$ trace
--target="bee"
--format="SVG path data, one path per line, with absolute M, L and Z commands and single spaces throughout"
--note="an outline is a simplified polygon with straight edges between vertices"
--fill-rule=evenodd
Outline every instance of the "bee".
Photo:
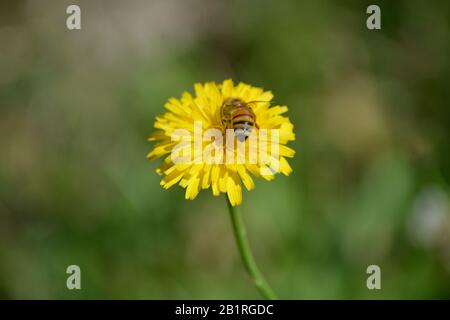
M 261 102 L 257 101 L 246 102 L 239 98 L 230 97 L 230 98 L 225 99 L 221 107 L 220 113 L 223 127 L 226 129 L 233 129 L 239 141 L 241 142 L 245 141 L 252 132 L 253 128 L 260 129 L 256 122 L 256 117 L 250 105 L 255 102 Z

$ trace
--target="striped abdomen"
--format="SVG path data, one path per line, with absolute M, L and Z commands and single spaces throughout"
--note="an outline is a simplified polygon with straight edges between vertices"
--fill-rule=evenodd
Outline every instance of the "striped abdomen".
M 246 102 L 238 98 L 227 98 L 223 103 L 221 109 L 221 113 L 222 123 L 226 129 L 233 129 L 236 135 L 240 141 L 244 141 L 249 136 L 252 131 L 253 127 L 258 128 L 255 115 L 253 111 Z
M 243 129 L 241 130 L 251 131 L 255 124 L 255 116 L 252 110 L 247 106 L 243 106 L 239 107 L 236 107 L 231 113 L 231 125 L 234 130 Z

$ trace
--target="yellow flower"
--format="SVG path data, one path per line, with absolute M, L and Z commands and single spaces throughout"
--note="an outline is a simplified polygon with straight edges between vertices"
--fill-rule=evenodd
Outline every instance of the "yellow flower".
M 217 196 L 226 192 L 230 203 L 234 206 L 242 203 L 242 192 L 241 183 L 249 190 L 254 189 L 254 182 L 250 174 L 270 181 L 278 171 L 288 176 L 292 170 L 285 157 L 294 157 L 295 151 L 287 146 L 288 141 L 295 140 L 293 125 L 288 118 L 281 115 L 289 109 L 285 106 L 269 106 L 273 96 L 271 92 L 242 83 L 236 85 L 229 79 L 220 84 L 212 82 L 194 84 L 195 96 L 185 91 L 180 99 L 172 98 L 164 105 L 168 111 L 157 117 L 154 126 L 158 131 L 151 134 L 148 140 L 157 142 L 147 157 L 151 160 L 166 156 L 161 166 L 155 171 L 164 177 L 160 184 L 166 189 L 176 184 L 186 188 L 185 199 L 194 199 L 201 189 L 207 189 L 211 187 L 213 195 Z M 227 131 L 233 132 L 234 127 L 224 124 L 224 113 L 220 110 L 227 98 L 237 98 L 247 104 L 253 110 L 255 122 L 254 127 L 250 129 L 251 138 L 235 140 L 236 136 L 229 136 Z M 203 133 L 207 130 L 219 130 L 220 136 L 214 139 Z M 180 163 L 174 156 L 175 151 L 188 157 Z M 179 149 L 180 141 L 184 141 L 184 152 Z M 192 151 L 193 157 L 189 157 L 189 151 Z M 187 132 L 183 137 L 180 132 Z M 228 151 L 231 155 L 228 159 Z

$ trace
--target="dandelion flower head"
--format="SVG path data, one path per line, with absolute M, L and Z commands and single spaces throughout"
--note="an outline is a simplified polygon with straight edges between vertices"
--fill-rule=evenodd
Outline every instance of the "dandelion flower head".
M 255 187 L 252 176 L 271 181 L 278 172 L 287 176 L 293 171 L 286 158 L 294 157 L 295 151 L 285 144 L 295 139 L 292 122 L 283 114 L 288 111 L 288 107 L 279 105 L 271 106 L 272 92 L 243 83 L 235 84 L 229 79 L 218 84 L 214 82 L 198 83 L 194 85 L 195 95 L 185 92 L 178 98 L 170 98 L 165 105 L 167 111 L 156 118 L 154 126 L 157 130 L 147 140 L 156 142 L 147 157 L 150 161 L 164 156 L 162 164 L 155 171 L 163 177 L 160 183 L 163 188 L 167 189 L 177 184 L 186 189 L 185 199 L 194 199 L 202 189 L 211 188 L 214 196 L 226 193 L 232 206 L 242 204 L 242 184 L 248 191 Z M 245 102 L 251 110 L 251 115 L 242 115 L 242 109 L 234 118 L 234 123 L 230 120 L 228 125 L 224 125 L 224 116 L 222 108 L 227 99 Z M 240 121 L 246 117 L 255 120 L 249 139 L 241 139 L 227 133 L 237 132 L 239 126 L 253 124 L 250 120 L 246 122 Z M 183 140 L 183 150 L 191 151 L 189 156 L 182 162 L 175 161 L 173 155 L 175 151 L 180 152 L 180 140 Z M 216 130 L 217 134 L 208 134 L 208 130 Z M 183 136 L 178 135 L 180 131 L 185 132 Z

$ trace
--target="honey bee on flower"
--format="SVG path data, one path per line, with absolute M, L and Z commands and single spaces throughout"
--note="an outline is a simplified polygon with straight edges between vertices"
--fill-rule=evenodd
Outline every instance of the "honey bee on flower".
M 168 111 L 157 117 L 154 126 L 158 130 L 149 136 L 149 141 L 157 141 L 147 158 L 152 160 L 165 156 L 164 160 L 156 172 L 163 176 L 161 184 L 166 190 L 176 184 L 186 188 L 185 199 L 194 199 L 201 189 L 207 189 L 211 187 L 213 195 L 217 196 L 225 192 L 232 206 L 242 204 L 242 183 L 248 191 L 255 187 L 251 175 L 271 181 L 278 172 L 288 175 L 293 171 L 286 159 L 294 156 L 295 152 L 285 144 L 296 139 L 289 118 L 282 115 L 289 109 L 285 106 L 270 106 L 273 96 L 271 92 L 242 83 L 235 86 L 231 80 L 226 80 L 219 84 L 212 82 L 194 85 L 195 96 L 185 91 L 180 99 L 172 98 L 164 105 Z

